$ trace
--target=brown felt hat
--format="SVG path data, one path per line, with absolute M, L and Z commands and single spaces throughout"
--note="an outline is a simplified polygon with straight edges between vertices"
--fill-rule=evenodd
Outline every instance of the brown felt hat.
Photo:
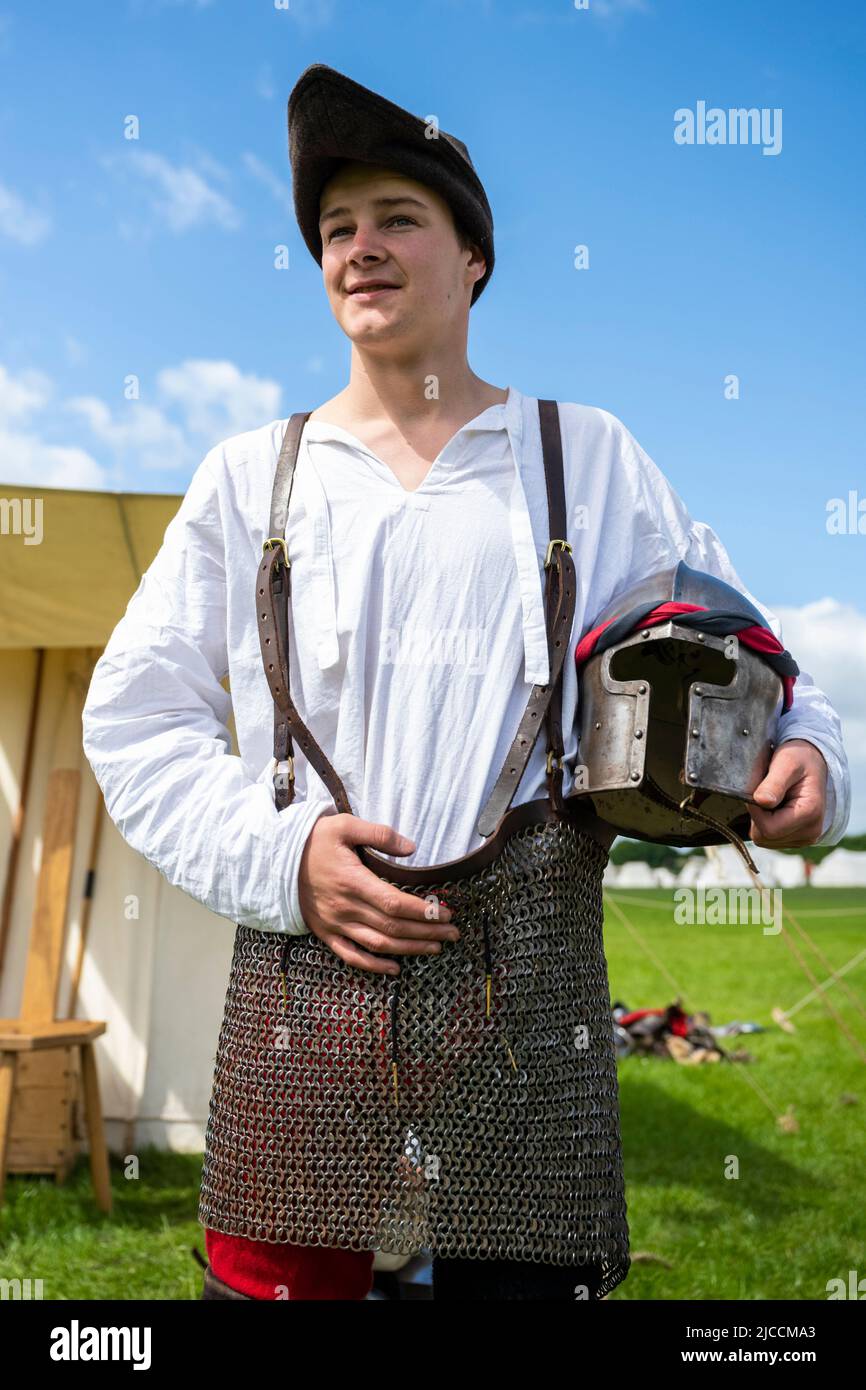
M 289 153 L 292 171 L 294 204 L 301 233 L 316 262 L 321 266 L 323 253 L 319 224 L 321 191 L 341 163 L 352 159 L 391 168 L 436 190 L 450 206 L 456 220 L 486 257 L 486 274 L 473 286 L 473 305 L 490 279 L 494 263 L 493 220 L 490 205 L 463 141 L 440 129 L 437 139 L 428 134 L 430 124 L 324 64 L 313 64 L 302 73 L 289 96 L 288 109 Z

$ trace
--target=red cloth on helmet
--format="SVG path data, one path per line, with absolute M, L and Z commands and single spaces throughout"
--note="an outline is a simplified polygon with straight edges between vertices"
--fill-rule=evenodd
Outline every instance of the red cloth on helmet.
M 736 633 L 737 639 L 756 652 L 782 653 L 786 650 L 783 645 L 767 627 L 755 624 Z M 682 613 L 708 611 L 705 605 L 698 605 L 669 601 L 659 605 L 640 620 L 640 627 L 652 626 L 669 620 Z M 575 651 L 575 661 L 578 669 L 589 659 L 602 632 L 616 618 L 611 618 L 582 637 Z M 785 675 L 781 678 L 784 691 L 783 713 L 792 706 L 795 677 Z

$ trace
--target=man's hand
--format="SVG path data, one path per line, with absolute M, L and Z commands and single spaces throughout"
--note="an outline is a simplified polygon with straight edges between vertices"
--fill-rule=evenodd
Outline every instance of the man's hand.
M 304 922 L 334 953 L 349 964 L 376 973 L 400 974 L 398 963 L 381 959 L 369 952 L 380 952 L 392 955 L 426 955 L 440 953 L 442 940 L 458 940 L 460 931 L 451 924 L 449 908 L 436 904 L 433 918 L 430 903 L 416 895 L 404 892 L 363 866 L 353 847 L 356 843 L 368 846 L 381 853 L 396 855 L 411 853 L 416 846 L 387 825 L 369 822 L 350 814 L 323 815 L 316 821 L 304 847 L 299 874 L 299 898 Z
M 754 798 L 767 810 L 750 805 L 752 820 L 749 835 L 756 845 L 772 848 L 802 847 L 814 844 L 822 833 L 826 804 L 827 766 L 821 751 L 805 739 L 791 739 L 775 750 L 766 776 L 753 793 Z

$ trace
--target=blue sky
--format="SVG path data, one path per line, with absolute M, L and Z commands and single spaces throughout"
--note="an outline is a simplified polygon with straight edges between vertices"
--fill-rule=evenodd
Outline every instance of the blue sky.
M 494 384 L 605 407 L 621 418 L 670 479 L 694 515 L 718 530 L 747 586 L 782 617 L 787 644 L 840 709 L 859 787 L 866 785 L 866 720 L 855 692 L 866 684 L 866 534 L 827 534 L 827 502 L 853 492 L 866 510 L 863 428 L 865 5 L 787 0 L 731 0 L 720 6 L 681 0 L 543 0 L 443 0 L 417 5 L 327 0 L 170 0 L 91 0 L 83 6 L 22 2 L 0 8 L 0 481 L 181 493 L 206 449 L 227 435 L 320 403 L 345 385 L 349 355 L 292 212 L 285 121 L 287 93 L 309 62 L 324 61 L 465 139 L 494 208 L 497 261 L 493 278 L 471 316 L 470 362 Z M 677 144 L 674 112 L 706 107 L 781 109 L 781 150 L 767 155 L 760 144 Z M 274 246 L 288 245 L 290 269 L 274 270 Z M 589 269 L 574 269 L 576 245 L 589 247 Z M 140 139 L 124 140 L 124 118 L 140 121 Z M 861 795 L 851 829 L 866 828 L 866 802 Z M 739 377 L 739 400 L 724 396 L 727 375 Z M 141 399 L 126 400 L 123 382 L 135 375 Z

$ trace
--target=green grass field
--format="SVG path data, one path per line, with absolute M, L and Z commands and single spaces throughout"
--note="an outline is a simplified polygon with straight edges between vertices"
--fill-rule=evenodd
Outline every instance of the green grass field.
M 647 1251 L 658 1260 L 638 1260 L 614 1299 L 824 1299 L 830 1278 L 866 1277 L 862 1175 L 866 1158 L 866 1018 L 866 958 L 844 978 L 856 1004 L 838 982 L 827 994 L 859 1046 L 858 1052 L 818 998 L 797 1009 L 793 1035 L 772 1023 L 772 1008 L 792 1009 L 812 988 L 781 936 L 765 936 L 759 925 L 676 925 L 671 891 L 613 889 L 605 926 L 612 996 L 634 1007 L 663 1007 L 675 998 L 675 987 L 639 943 L 644 942 L 680 989 L 686 1009 L 707 1011 L 714 1025 L 740 1018 L 766 1025 L 768 1032 L 722 1041 L 726 1049 L 745 1048 L 755 1059 L 752 1064 L 685 1066 L 657 1059 L 624 1059 L 619 1071 L 629 1219 L 633 1254 Z M 0 1277 L 42 1278 L 45 1298 L 198 1298 L 202 1274 L 189 1253 L 193 1244 L 204 1250 L 203 1233 L 195 1218 L 201 1158 L 147 1151 L 140 1154 L 141 1177 L 126 1181 L 119 1161 L 111 1162 L 116 1211 L 106 1219 L 93 1206 L 86 1160 L 80 1161 L 67 1184 L 58 1188 L 49 1180 L 11 1176 L 0 1218 Z M 785 890 L 784 902 L 830 962 L 829 971 L 793 932 L 792 936 L 820 983 L 866 948 L 866 894 L 861 890 Z M 800 1128 L 786 1134 L 775 1121 L 790 1109 Z M 739 1178 L 725 1177 L 733 1156 L 738 1161 Z M 624 912 L 639 941 L 617 915 L 613 902 Z

